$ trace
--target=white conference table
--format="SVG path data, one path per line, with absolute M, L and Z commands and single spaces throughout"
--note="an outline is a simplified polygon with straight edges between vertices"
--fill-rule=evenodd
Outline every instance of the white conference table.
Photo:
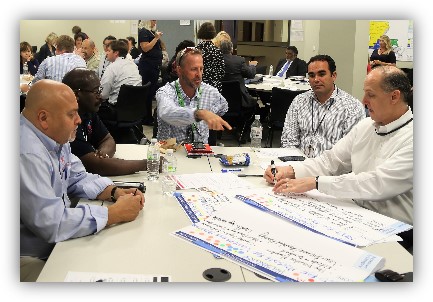
M 273 87 L 277 87 L 282 89 L 286 89 L 296 91 L 306 91 L 311 89 L 308 81 L 304 81 L 296 80 L 294 79 L 300 79 L 300 77 L 289 77 L 288 79 L 284 79 L 280 77 L 274 76 L 270 77 L 265 75 L 263 78 L 263 82 L 256 84 L 246 84 L 245 86 L 249 89 L 259 91 L 267 92 L 271 93 Z
M 135 221 L 106 228 L 98 234 L 57 243 L 37 281 L 42 282 L 63 282 L 68 271 L 81 272 L 88 272 L 134 274 L 171 276 L 171 282 L 208 282 L 202 275 L 204 271 L 210 268 L 221 268 L 231 273 L 231 277 L 227 282 L 270 282 L 269 280 L 261 278 L 251 271 L 224 259 L 217 259 L 210 253 L 174 237 L 169 233 L 191 224 L 191 223 L 174 197 L 162 196 L 160 182 L 151 182 L 147 180 L 147 173 L 143 171 L 132 175 L 111 177 L 114 180 L 139 181 L 144 182 L 147 188 L 145 196 L 146 200 L 144 208 Z M 364 249 L 386 258 L 385 267 L 401 273 L 413 271 L 413 256 L 397 243 L 393 242 L 374 245 Z M 175 153 L 178 161 L 177 174 L 195 173 L 220 173 L 222 166 L 216 157 L 187 158 L 183 149 Z M 260 163 L 269 161 L 269 159 L 260 158 L 247 147 L 212 147 L 216 153 L 231 154 L 247 152 L 251 155 L 251 164 L 241 173 L 250 174 L 264 174 Z M 147 145 L 129 145 L 117 144 L 116 157 L 127 159 L 140 159 L 146 156 Z M 247 180 L 259 186 L 267 185 L 262 177 L 248 177 Z M 288 149 L 288 155 L 299 155 L 303 153 L 295 149 Z M 277 165 L 279 160 L 275 159 Z

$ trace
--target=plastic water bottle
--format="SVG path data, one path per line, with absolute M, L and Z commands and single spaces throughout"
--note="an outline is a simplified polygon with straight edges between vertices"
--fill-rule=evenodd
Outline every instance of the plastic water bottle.
M 167 152 L 164 159 L 163 166 L 163 170 L 162 168 L 163 173 L 168 174 L 175 172 L 176 172 L 177 166 L 177 160 L 173 152 L 173 149 L 167 149 Z
M 176 172 L 177 166 L 177 160 L 174 154 L 173 153 L 173 149 L 167 149 L 167 153 L 165 155 L 163 163 L 163 170 L 162 168 L 163 175 L 161 180 L 162 188 L 162 193 L 165 195 L 169 196 L 173 194 L 173 193 L 176 189 L 176 182 L 172 177 L 172 173 Z
M 28 79 L 29 75 L 29 71 L 27 62 L 26 61 L 23 65 L 23 77 L 24 79 Z
M 160 155 L 159 146 L 157 143 L 157 139 L 152 137 L 151 142 L 151 143 L 148 148 L 147 157 L 147 164 L 148 180 L 154 181 L 158 180 L 159 176 L 159 169 Z
M 256 151 L 260 149 L 261 148 L 262 132 L 263 127 L 262 126 L 260 122 L 260 115 L 255 115 L 255 119 L 251 125 L 251 131 L 250 135 L 251 139 L 251 147 L 252 151 Z
M 270 65 L 269 72 L 269 77 L 270 79 L 273 75 L 273 65 Z

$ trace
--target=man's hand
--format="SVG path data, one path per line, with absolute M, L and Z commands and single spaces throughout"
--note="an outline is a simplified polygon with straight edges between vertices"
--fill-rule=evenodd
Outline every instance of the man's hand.
M 123 195 L 119 197 L 115 204 L 108 207 L 108 218 L 107 225 L 115 224 L 122 222 L 127 222 L 135 220 L 143 206 L 142 195 L 136 194 L 138 195 L 126 194 L 128 195 Z
M 143 208 L 145 200 L 144 195 L 141 191 L 135 188 L 128 188 L 122 189 L 124 188 L 118 188 L 115 192 L 114 197 L 117 199 L 125 195 L 131 195 L 140 196 L 141 199 L 140 202 Z
M 96 157 L 103 158 L 109 158 L 109 155 L 108 154 L 101 150 L 95 150 L 95 153 L 94 153 Z
M 315 177 L 303 177 L 305 178 L 293 179 L 285 178 L 278 181 L 272 190 L 276 193 L 278 193 L 282 194 L 291 192 L 294 193 L 303 193 L 312 190 L 316 188 L 316 182 Z
M 228 123 L 219 116 L 212 112 L 207 110 L 201 109 L 196 111 L 196 115 L 200 120 L 204 120 L 207 124 L 209 129 L 212 130 L 224 130 L 224 128 L 231 130 L 232 128 Z
M 295 178 L 295 174 L 292 166 L 280 166 L 276 167 L 277 172 L 275 176 L 275 180 L 276 182 L 284 178 L 289 178 L 293 179 Z M 267 166 L 269 167 L 265 170 L 264 177 L 267 182 L 271 184 L 274 184 L 274 176 L 271 170 L 271 166 Z

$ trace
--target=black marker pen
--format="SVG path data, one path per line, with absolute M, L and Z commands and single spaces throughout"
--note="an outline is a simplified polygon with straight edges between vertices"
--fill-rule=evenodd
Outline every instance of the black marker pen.
M 271 173 L 272 173 L 274 177 L 273 182 L 275 186 L 276 180 L 276 175 L 277 171 L 276 168 L 274 161 L 275 160 L 271 160 Z

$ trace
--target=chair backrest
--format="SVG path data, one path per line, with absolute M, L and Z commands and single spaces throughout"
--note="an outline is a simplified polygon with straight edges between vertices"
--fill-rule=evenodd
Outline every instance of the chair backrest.
M 266 74 L 267 66 L 268 65 L 263 65 L 261 66 L 257 65 L 256 68 L 256 73 L 259 74 L 265 75 Z
M 270 122 L 274 124 L 282 127 L 284 123 L 287 112 L 294 98 L 298 95 L 306 91 L 294 91 L 280 88 L 276 87 L 272 87 L 272 95 L 270 103 L 270 108 L 271 112 L 270 115 Z
M 146 115 L 146 100 L 150 85 L 150 81 L 147 84 L 142 86 L 122 85 L 119 92 L 116 105 L 117 119 L 117 123 L 126 122 L 132 122 L 137 121 L 143 119 Z
M 228 110 L 225 116 L 240 116 L 241 114 L 242 100 L 242 94 L 240 86 L 240 83 L 236 80 L 232 80 L 234 81 L 223 81 L 221 82 L 222 86 L 222 91 L 221 93 L 223 97 L 227 100 L 228 104 Z

